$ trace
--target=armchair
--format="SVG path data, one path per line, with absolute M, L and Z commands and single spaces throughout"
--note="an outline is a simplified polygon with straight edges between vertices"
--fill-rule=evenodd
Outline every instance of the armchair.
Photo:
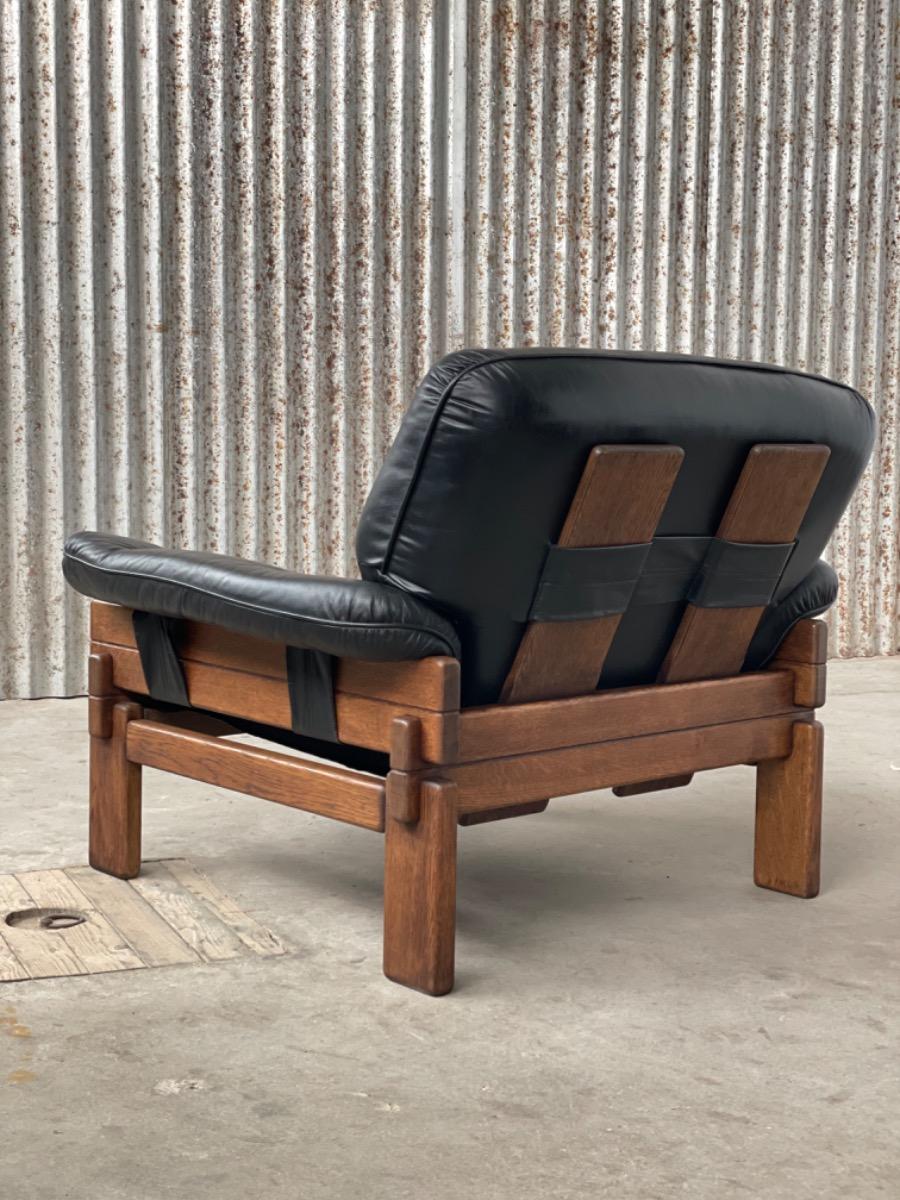
M 697 771 L 747 762 L 757 767 L 756 884 L 800 896 L 817 894 L 823 733 L 814 713 L 824 702 L 826 627 L 816 619 L 836 598 L 837 578 L 820 556 L 869 458 L 875 419 L 864 399 L 847 387 L 777 367 L 657 354 L 555 350 L 475 350 L 452 354 L 433 367 L 419 388 L 364 509 L 356 539 L 361 581 L 308 576 L 222 555 L 177 551 L 102 533 L 76 533 L 65 544 L 64 571 L 69 584 L 92 599 L 90 679 L 90 864 L 125 879 L 140 872 L 141 767 L 156 767 L 362 826 L 385 835 L 384 968 L 390 979 L 435 995 L 453 986 L 457 828 L 545 811 L 552 797 L 610 787 L 625 795 L 685 785 Z M 272 745 L 266 750 L 227 740 L 235 731 L 259 733 Z M 278 746 L 308 751 L 326 762 L 284 753 Z

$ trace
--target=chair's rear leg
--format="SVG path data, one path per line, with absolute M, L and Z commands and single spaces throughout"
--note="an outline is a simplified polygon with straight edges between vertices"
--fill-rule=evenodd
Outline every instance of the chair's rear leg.
M 112 705 L 110 736 L 90 735 L 90 810 L 89 863 L 96 869 L 124 880 L 139 875 L 141 858 L 141 767 L 126 758 L 126 734 L 129 721 L 142 717 L 142 709 L 137 703 L 120 701 Z
M 793 728 L 793 749 L 788 758 L 758 763 L 754 879 L 758 886 L 805 898 L 817 896 L 819 889 L 824 730 L 820 722 L 797 722 Z
M 394 981 L 432 995 L 443 995 L 453 988 L 455 936 L 457 822 L 456 785 L 442 781 L 426 781 L 422 783 L 418 821 L 408 823 L 394 818 L 388 805 L 385 834 L 384 925 L 384 973 Z

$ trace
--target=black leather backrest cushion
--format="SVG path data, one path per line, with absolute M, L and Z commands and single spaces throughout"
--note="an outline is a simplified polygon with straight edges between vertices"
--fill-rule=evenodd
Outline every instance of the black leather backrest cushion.
M 363 577 L 388 582 L 427 601 L 452 619 L 462 639 L 463 704 L 495 701 L 516 650 L 549 545 L 557 538 L 590 449 L 598 444 L 671 444 L 683 447 L 685 458 L 657 532 L 666 535 L 713 536 L 749 449 L 756 443 L 822 443 L 831 447 L 830 459 L 772 603 L 786 596 L 812 569 L 846 506 L 868 458 L 874 437 L 875 417 L 866 402 L 849 387 L 779 368 L 671 355 L 535 350 L 521 351 L 472 350 L 451 354 L 436 365 L 422 382 L 371 492 L 358 529 L 357 552 Z M 630 609 L 623 618 L 604 669 L 601 687 L 653 681 L 684 608 L 677 603 Z

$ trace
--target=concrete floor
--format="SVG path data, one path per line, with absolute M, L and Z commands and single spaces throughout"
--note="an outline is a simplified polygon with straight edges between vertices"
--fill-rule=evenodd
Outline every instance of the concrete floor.
M 437 1001 L 391 985 L 380 975 L 381 837 L 152 771 L 145 773 L 145 857 L 189 857 L 223 889 L 296 948 L 287 958 L 0 985 L 0 1195 L 11 1200 L 315 1199 L 520 1200 L 576 1197 L 807 1200 L 900 1195 L 900 982 L 897 909 L 900 856 L 900 659 L 833 664 L 828 708 L 823 895 L 811 903 L 756 890 L 750 878 L 753 776 L 747 767 L 705 774 L 684 791 L 620 800 L 609 793 L 554 802 L 545 814 L 461 832 L 457 992 Z M 83 700 L 0 703 L 0 871 L 67 865 L 85 861 L 86 744 Z

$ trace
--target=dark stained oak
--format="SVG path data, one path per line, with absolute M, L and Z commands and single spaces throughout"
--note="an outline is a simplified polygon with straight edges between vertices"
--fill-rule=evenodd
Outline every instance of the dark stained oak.
M 183 660 L 182 664 L 190 701 L 194 706 L 227 716 L 240 717 L 284 729 L 292 728 L 290 699 L 286 681 L 191 660 Z M 422 723 L 423 753 L 429 762 L 439 763 L 455 756 L 456 716 L 337 691 L 335 701 L 338 733 L 341 741 L 367 748 L 384 751 L 390 750 L 391 726 L 395 716 L 416 715 Z M 116 685 L 125 691 L 145 696 L 148 691 L 138 651 L 124 646 L 94 642 L 91 649 L 111 655 Z
M 109 737 L 91 735 L 90 740 L 90 775 L 89 862 L 96 870 L 124 879 L 134 878 L 139 874 L 141 858 L 141 768 L 126 757 L 126 735 L 128 725 L 143 716 L 140 705 L 127 701 L 118 701 L 111 704 Z
M 538 814 L 546 811 L 550 801 L 546 799 L 494 809 L 459 814 L 458 821 L 459 826 L 468 827 L 528 815 Z
M 824 705 L 826 697 L 826 668 L 828 632 L 826 622 L 815 619 L 806 619 L 797 623 L 786 637 L 772 661 L 770 670 L 790 670 L 794 678 L 794 700 L 798 706 L 816 708 Z
M 809 717 L 794 710 L 790 714 L 601 742 L 439 768 L 444 776 L 457 784 L 459 812 L 466 813 L 559 796 L 667 778 L 695 771 L 785 757 L 790 753 L 792 728 L 798 716 Z
M 588 695 L 512 706 L 494 705 L 462 710 L 459 717 L 458 761 L 466 762 L 593 742 L 708 725 L 790 712 L 794 708 L 792 674 L 774 670 L 719 679 L 664 686 L 655 685 L 593 692 Z
M 459 707 L 459 663 L 453 657 L 436 656 L 419 660 L 398 662 L 369 662 L 342 658 L 337 664 L 336 691 L 391 702 L 398 702 L 435 711 L 451 711 Z M 285 648 L 283 644 L 239 633 L 206 623 L 185 620 L 179 622 L 179 657 L 183 660 L 198 662 L 286 682 Z M 136 649 L 131 609 L 95 601 L 91 605 L 91 640 Z
M 614 786 L 612 790 L 617 797 L 627 797 L 641 795 L 659 791 L 677 789 L 689 785 L 693 778 L 693 772 L 677 776 L 634 784 Z
M 444 780 L 428 780 L 422 784 L 420 817 L 413 825 L 395 818 L 388 804 L 385 835 L 384 919 L 383 969 L 387 978 L 431 995 L 443 995 L 452 989 L 454 978 L 456 887 L 457 817 L 455 787 Z
M 683 459 L 683 450 L 673 446 L 599 446 L 592 449 L 557 543 L 565 547 L 598 547 L 642 543 L 651 541 Z M 580 694 L 594 690 L 621 617 L 617 615 L 585 620 L 550 622 L 531 622 L 526 628 L 502 691 L 501 702 L 507 704 Z
M 754 879 L 758 886 L 803 898 L 814 898 L 819 892 L 824 733 L 822 725 L 816 720 L 794 724 L 790 756 L 778 760 L 760 762 L 757 768 L 757 790 Z
M 127 735 L 127 752 L 130 762 L 159 769 L 376 831 L 384 829 L 384 784 L 382 780 L 364 773 L 246 744 L 228 742 L 220 738 L 151 721 L 135 720 L 130 724 Z
M 717 536 L 728 541 L 761 544 L 789 543 L 795 539 L 830 456 L 829 447 L 818 445 L 772 445 L 759 445 L 752 447 L 718 528 Z M 706 608 L 688 604 L 661 670 L 658 681 L 669 683 L 738 674 L 765 607 Z

